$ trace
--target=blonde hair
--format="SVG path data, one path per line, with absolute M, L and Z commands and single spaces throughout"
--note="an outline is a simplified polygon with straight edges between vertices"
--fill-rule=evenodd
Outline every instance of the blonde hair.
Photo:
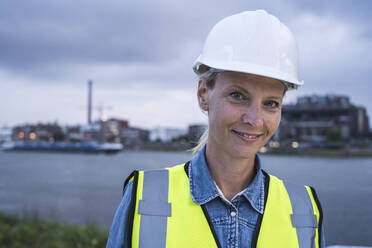
M 199 65 L 204 67 L 206 68 L 202 68 L 203 73 L 199 74 L 199 81 L 201 80 L 205 80 L 206 84 L 209 89 L 213 89 L 213 88 L 215 84 L 215 80 L 217 75 L 222 70 L 214 70 L 214 68 L 211 68 L 204 65 Z M 192 152 L 193 157 L 194 156 L 207 144 L 209 131 L 209 127 L 207 127 L 207 128 L 203 133 L 199 139 L 199 140 L 196 146 L 189 150 L 193 151 Z M 204 113 L 208 114 L 208 113 L 202 110 Z
M 204 147 L 205 144 L 206 146 L 208 139 L 208 137 L 209 129 L 207 126 L 207 128 L 201 136 L 196 146 L 191 149 L 193 157 L 194 156 Z

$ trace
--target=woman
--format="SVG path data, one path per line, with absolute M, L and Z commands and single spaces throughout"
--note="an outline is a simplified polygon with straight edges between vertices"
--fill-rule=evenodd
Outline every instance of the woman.
M 107 247 L 264 247 L 303 248 L 324 247 L 321 208 L 313 188 L 291 184 L 266 173 L 261 169 L 260 160 L 256 153 L 272 136 L 279 126 L 283 96 L 287 90 L 295 89 L 303 83 L 297 80 L 297 50 L 292 34 L 277 18 L 260 10 L 245 12 L 225 18 L 214 26 L 208 36 L 202 53 L 195 63 L 194 70 L 199 77 L 197 94 L 200 108 L 208 114 L 209 129 L 202 137 L 200 143 L 195 149 L 196 156 L 189 162 L 166 169 L 150 171 L 136 171 L 126 180 L 123 199 L 117 211 L 111 229 Z

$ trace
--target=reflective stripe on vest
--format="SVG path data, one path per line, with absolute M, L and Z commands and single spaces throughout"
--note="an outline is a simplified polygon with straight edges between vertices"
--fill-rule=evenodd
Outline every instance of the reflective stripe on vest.
M 318 226 L 317 222 L 317 218 L 314 214 L 312 203 L 309 195 L 305 187 L 293 184 L 288 182 L 283 182 L 289 195 L 292 207 L 292 212 L 293 212 L 291 216 L 292 226 L 296 228 L 297 235 L 298 239 L 299 247 L 304 248 L 315 248 L 315 242 L 314 244 L 315 236 L 315 230 Z
M 139 248 L 153 247 L 166 248 L 167 217 L 171 216 L 171 205 L 168 201 L 168 196 L 169 174 L 168 170 L 154 170 L 152 171 L 145 171 L 144 173 L 142 198 L 139 202 L 138 213 L 142 215 L 140 223 L 139 242 Z
M 158 248 L 173 247 L 217 247 L 217 243 L 202 208 L 192 201 L 189 189 L 189 181 L 182 164 L 168 169 L 139 172 L 137 192 L 137 198 L 133 223 L 132 247 L 145 248 L 154 247 Z M 282 181 L 275 177 L 270 175 L 270 181 L 265 209 L 258 235 L 257 245 L 251 247 L 268 248 L 272 247 L 285 248 L 319 248 L 318 236 L 319 211 L 309 188 Z

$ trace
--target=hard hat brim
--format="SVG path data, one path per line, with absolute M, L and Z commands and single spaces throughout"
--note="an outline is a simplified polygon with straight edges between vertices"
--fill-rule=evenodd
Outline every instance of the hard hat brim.
M 286 85 L 288 89 L 296 89 L 300 86 L 304 84 L 304 82 L 298 80 L 292 76 L 265 66 L 243 62 L 245 63 L 240 63 L 233 61 L 226 62 L 214 61 L 203 61 L 200 55 L 194 64 L 193 69 L 196 74 L 200 75 L 199 69 L 200 65 L 204 65 L 213 68 L 222 70 L 239 72 L 252 74 L 271 78 L 276 79 L 282 82 Z

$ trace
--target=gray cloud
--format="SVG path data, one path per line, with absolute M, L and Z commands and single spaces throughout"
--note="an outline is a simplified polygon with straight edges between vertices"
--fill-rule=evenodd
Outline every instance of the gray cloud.
M 31 67 L 40 64 L 52 62 L 74 62 L 78 61 L 91 63 L 97 62 L 126 62 L 139 61 L 156 62 L 167 58 L 160 48 L 168 41 L 175 43 L 174 28 L 170 27 L 161 13 L 154 12 L 151 16 L 148 8 L 140 12 L 141 6 L 128 6 L 124 4 L 105 5 L 98 1 L 81 1 L 77 4 L 67 1 L 50 2 L 44 1 L 33 1 L 25 4 L 23 9 L 18 7 L 16 2 L 9 3 L 1 9 L 1 16 L 5 17 L 1 23 L 0 36 L 0 45 L 3 51 L 2 66 L 25 67 Z M 174 47 L 170 46 L 168 50 L 168 56 L 175 52 Z
M 26 69 L 40 64 L 54 62 L 83 62 L 87 63 L 102 62 L 113 62 L 124 63 L 141 62 L 152 63 L 166 61 L 177 56 L 183 48 L 184 44 L 195 40 L 202 42 L 207 32 L 216 21 L 225 16 L 247 8 L 258 7 L 258 3 L 245 4 L 243 0 L 230 4 L 217 4 L 213 1 L 192 2 L 152 1 L 112 1 L 108 3 L 100 1 L 53 1 L 37 0 L 25 2 L 11 1 L 2 2 L 0 13 L 0 46 L 2 50 L 1 66 L 5 67 Z

